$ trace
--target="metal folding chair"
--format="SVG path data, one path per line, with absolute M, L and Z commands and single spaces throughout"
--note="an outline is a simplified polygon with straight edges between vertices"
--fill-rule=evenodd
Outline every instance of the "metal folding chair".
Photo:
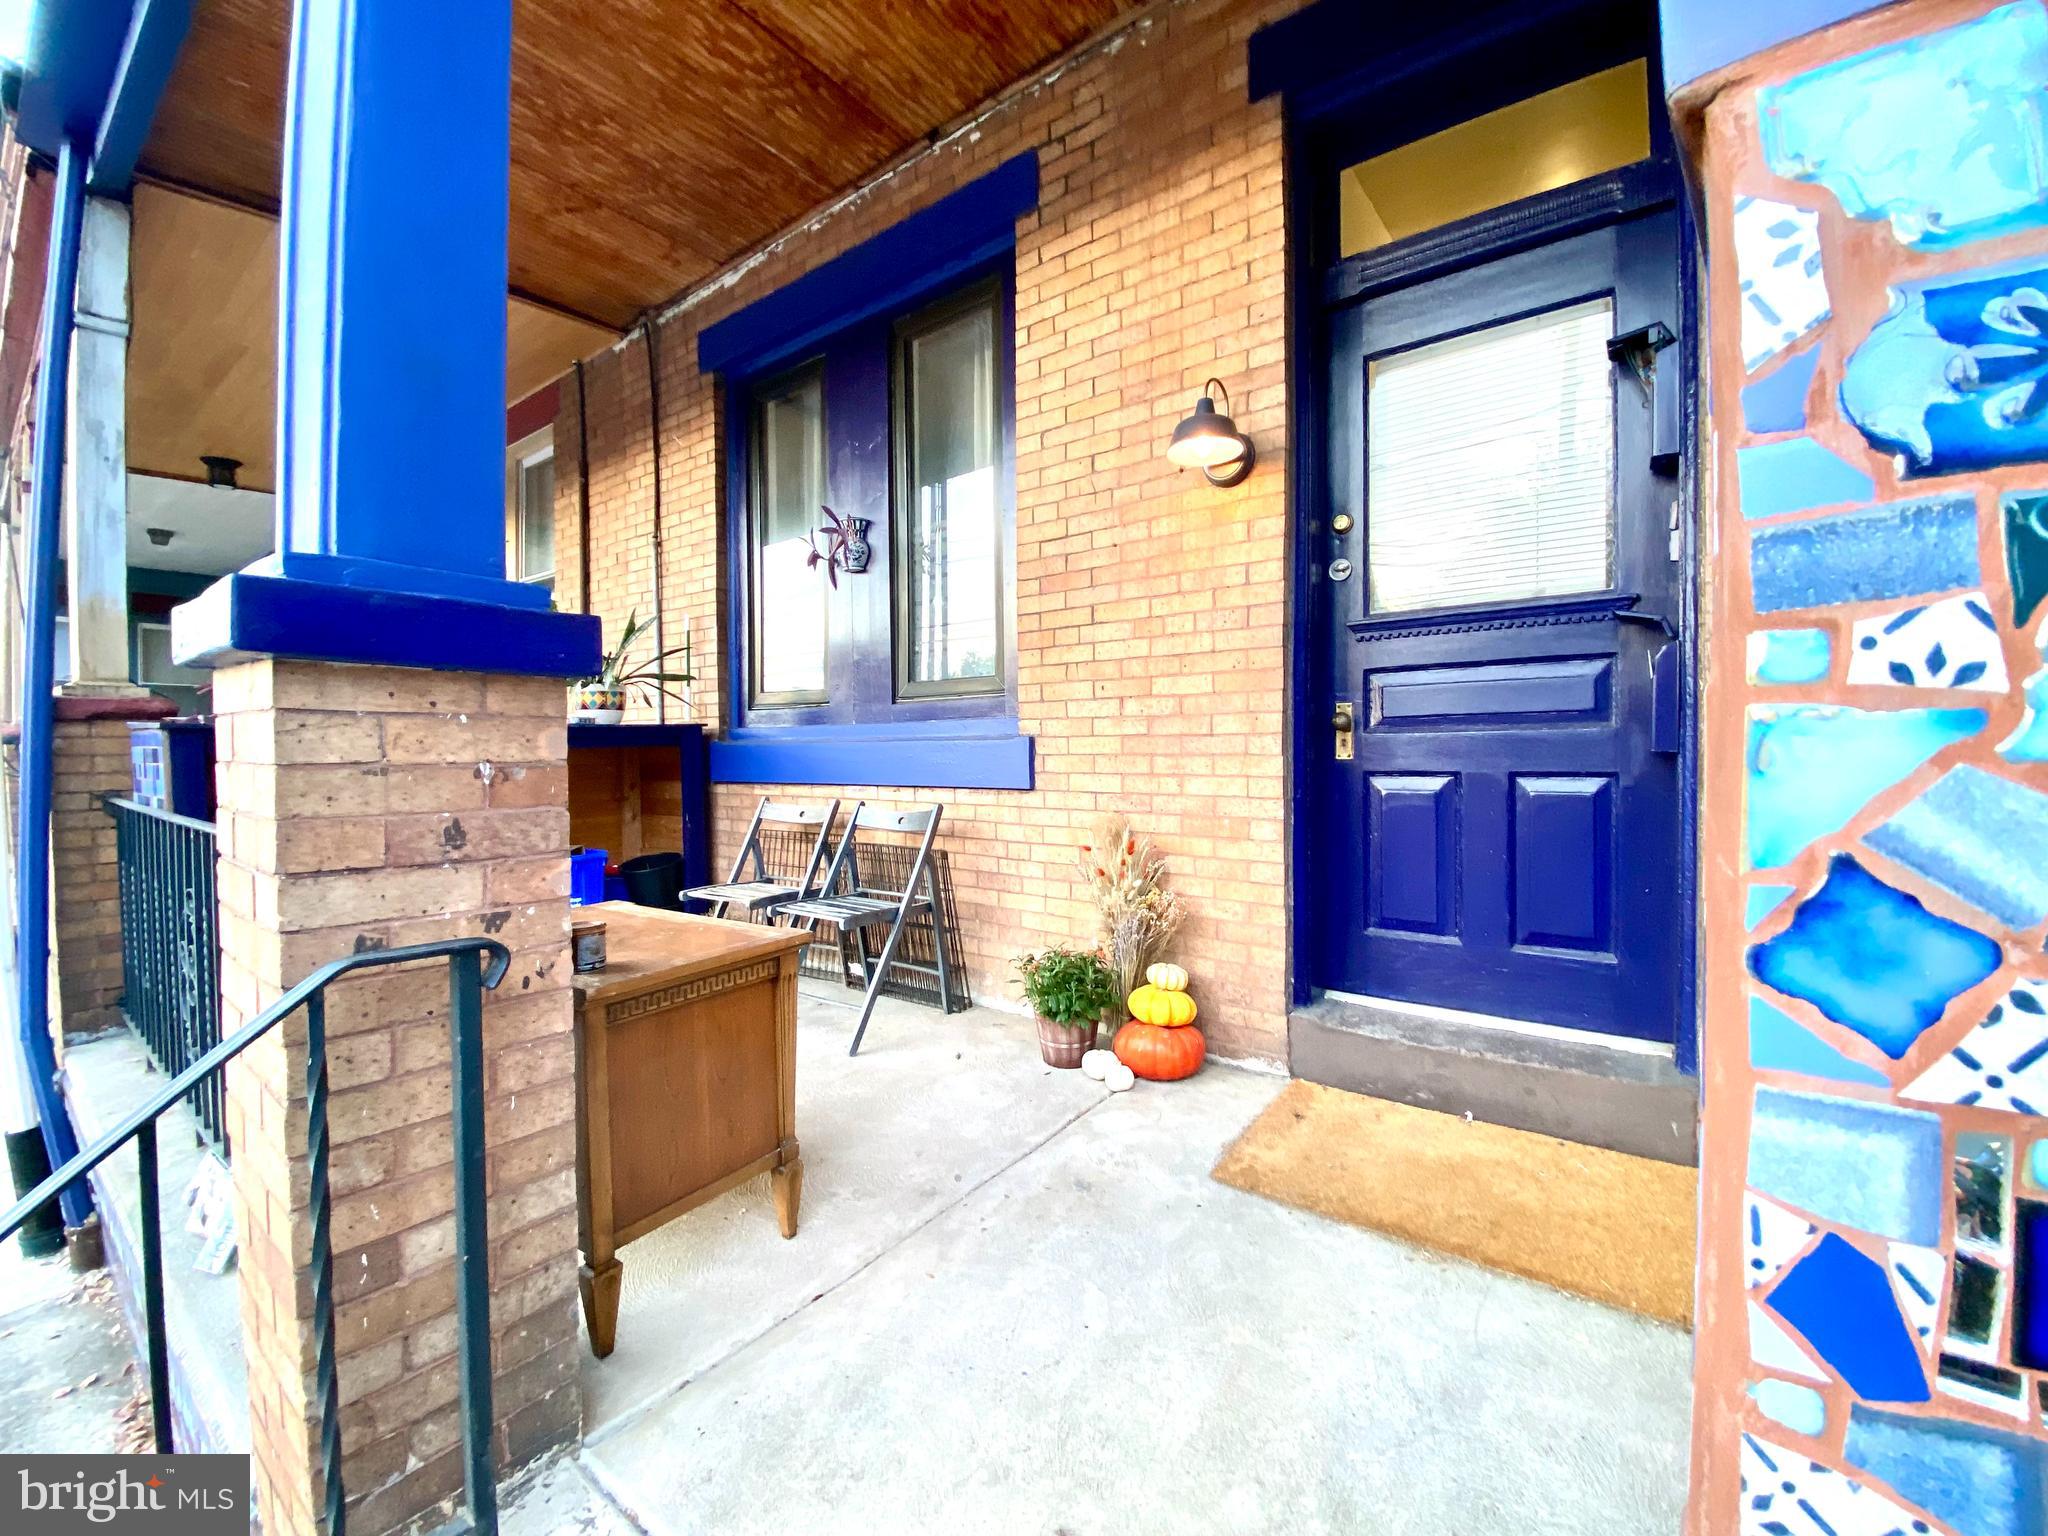
M 831 887 L 815 885 L 841 801 L 835 798 L 827 804 L 775 802 L 764 797 L 757 808 L 726 883 L 684 889 L 680 894 L 685 900 L 700 900 L 712 904 L 716 916 L 724 917 L 736 905 L 749 916 L 767 909 L 772 915 L 791 901 Z M 816 833 L 799 885 L 770 877 L 760 844 L 763 825 L 815 827 Z M 753 878 L 743 878 L 751 861 Z
M 895 810 L 862 805 L 854 810 L 817 896 L 803 897 L 780 906 L 777 913 L 797 922 L 809 922 L 814 933 L 821 922 L 854 936 L 867 989 L 848 1055 L 857 1055 L 870 1017 L 909 919 L 929 913 L 934 928 L 936 967 L 943 1012 L 951 1009 L 951 979 L 946 953 L 943 910 L 930 855 L 943 810 L 938 804 L 915 810 Z M 864 831 L 922 836 L 900 891 L 864 885 L 859 875 L 856 833 Z M 885 924 L 890 928 L 878 958 L 871 956 L 866 930 Z M 906 962 L 895 962 L 921 971 L 927 968 Z

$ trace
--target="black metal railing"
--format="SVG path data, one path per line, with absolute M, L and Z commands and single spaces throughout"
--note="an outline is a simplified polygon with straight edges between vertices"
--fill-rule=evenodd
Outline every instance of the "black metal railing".
M 464 1418 L 466 1509 L 435 1536 L 495 1535 L 497 1523 L 491 1377 L 482 1046 L 482 993 L 502 980 L 510 960 L 506 947 L 493 939 L 461 938 L 351 955 L 319 968 L 254 1019 L 179 1072 L 153 1098 L 71 1159 L 0 1217 L 0 1244 L 14 1235 L 35 1213 L 129 1142 L 135 1143 L 139 1178 L 144 1310 L 155 1444 L 159 1453 L 173 1450 L 162 1266 L 156 1120 L 279 1023 L 303 1006 L 307 1031 L 307 1123 L 315 1373 L 326 1536 L 345 1536 L 332 1262 L 325 987 L 353 971 L 446 957 L 449 967 L 452 1127 L 458 1279 L 458 1359 Z
M 111 795 L 104 802 L 117 827 L 124 989 L 122 1008 L 128 1022 L 161 1070 L 176 1077 L 220 1042 L 219 975 L 214 825 Z M 216 1074 L 194 1087 L 188 1103 L 213 1148 L 226 1155 L 223 1119 L 224 1081 Z

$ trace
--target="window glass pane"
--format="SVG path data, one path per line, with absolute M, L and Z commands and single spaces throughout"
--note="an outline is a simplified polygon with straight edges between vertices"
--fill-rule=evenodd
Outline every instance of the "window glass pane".
M 1613 367 L 1604 348 L 1612 330 L 1612 301 L 1604 298 L 1379 359 L 1368 366 L 1367 545 L 1370 609 L 1383 612 L 1601 591 L 1612 582 Z
M 997 495 L 998 421 L 995 388 L 995 307 L 986 303 L 905 338 L 902 360 L 908 465 L 899 527 L 907 542 L 901 564 L 906 677 L 913 685 L 997 678 L 1001 520 Z
M 135 628 L 137 681 L 142 683 L 202 686 L 211 683 L 210 668 L 177 665 L 172 659 L 170 630 L 168 626 L 157 624 L 138 624 Z
M 825 683 L 827 585 L 820 571 L 808 565 L 812 532 L 821 524 L 824 489 L 822 381 L 815 375 L 758 398 L 754 477 L 756 497 L 756 619 L 757 691 L 758 695 L 822 694 Z
M 1635 60 L 1547 91 L 1350 166 L 1338 174 L 1340 256 L 1350 256 L 1649 157 L 1649 82 L 1645 60 Z
M 549 453 L 521 463 L 518 474 L 519 554 L 519 579 L 531 581 L 551 576 L 554 568 L 554 457 Z

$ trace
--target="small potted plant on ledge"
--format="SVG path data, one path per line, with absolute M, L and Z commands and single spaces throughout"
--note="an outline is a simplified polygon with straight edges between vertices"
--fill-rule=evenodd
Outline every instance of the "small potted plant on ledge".
M 687 688 L 693 681 L 690 639 L 686 629 L 682 644 L 634 662 L 631 654 L 636 642 L 652 628 L 652 621 L 640 622 L 636 610 L 630 614 L 615 646 L 603 654 L 598 672 L 572 685 L 569 719 L 576 722 L 616 724 L 622 720 L 627 703 L 634 697 L 650 704 L 664 695 L 689 712 L 689 699 L 670 690 L 671 683 Z M 677 656 L 681 658 L 679 671 L 663 671 L 664 666 Z
M 1035 1012 L 1042 1057 L 1050 1067 L 1079 1068 L 1083 1056 L 1094 1047 L 1100 1020 L 1119 1003 L 1114 974 L 1096 953 L 1054 947 L 1039 953 L 1025 954 L 1016 961 L 1025 998 Z

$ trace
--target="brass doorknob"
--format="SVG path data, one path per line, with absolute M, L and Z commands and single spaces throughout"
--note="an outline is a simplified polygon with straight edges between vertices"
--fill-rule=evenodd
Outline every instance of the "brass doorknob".
M 1353 718 L 1351 706 L 1345 703 L 1334 708 L 1331 724 L 1333 729 L 1339 731 L 1347 731 L 1353 728 Z

